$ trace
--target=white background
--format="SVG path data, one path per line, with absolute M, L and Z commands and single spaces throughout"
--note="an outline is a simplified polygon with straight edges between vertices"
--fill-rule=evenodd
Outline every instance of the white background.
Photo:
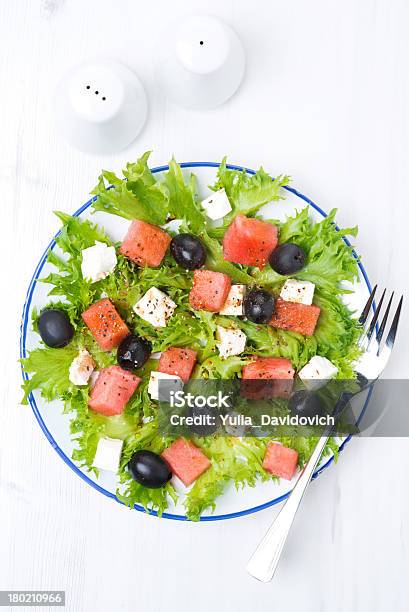
M 291 174 L 295 185 L 325 209 L 338 207 L 340 224 L 361 226 L 356 244 L 372 280 L 404 292 L 407 288 L 409 163 L 409 5 L 406 0 L 223 0 L 157 0 L 150 2 L 123 0 L 0 0 L 0 134 L 2 309 L 0 464 L 0 589 L 66 589 L 68 610 L 78 612 L 122 610 L 159 611 L 267 610 L 319 612 L 408 610 L 409 520 L 408 468 L 408 440 L 353 440 L 336 467 L 329 468 L 310 488 L 274 581 L 266 586 L 249 578 L 243 570 L 246 560 L 279 508 L 274 508 L 252 516 L 213 524 L 192 524 L 162 521 L 125 509 L 88 487 L 60 460 L 42 434 L 29 408 L 19 406 L 18 327 L 25 291 L 36 262 L 58 225 L 51 210 L 74 211 L 87 197 L 101 167 L 118 170 L 144 150 L 153 149 L 152 164 L 163 164 L 174 153 L 179 161 L 218 160 L 226 153 L 231 162 Z M 52 123 L 52 97 L 55 85 L 65 70 L 83 60 L 100 56 L 112 57 L 127 63 L 145 82 L 150 104 L 149 120 L 139 139 L 126 151 L 111 157 L 92 157 L 75 152 L 57 138 Z M 152 53 L 155 40 L 168 23 L 194 11 L 218 15 L 234 26 L 245 44 L 248 62 L 246 78 L 238 94 L 227 104 L 212 112 L 189 112 L 168 104 L 155 88 L 152 78 Z M 409 320 L 405 313 L 397 348 L 389 369 L 390 377 L 407 377 Z

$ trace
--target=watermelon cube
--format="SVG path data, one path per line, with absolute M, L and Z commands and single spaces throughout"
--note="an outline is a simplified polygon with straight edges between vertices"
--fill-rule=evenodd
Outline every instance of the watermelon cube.
M 140 266 L 157 267 L 161 264 L 171 241 L 171 236 L 166 232 L 157 226 L 138 220 L 134 220 L 131 224 L 120 248 L 120 252 L 125 256 Z
M 292 390 L 294 377 L 295 372 L 290 361 L 284 358 L 268 357 L 256 357 L 251 363 L 243 367 L 241 390 L 243 396 L 249 399 L 264 399 L 277 397 L 288 398 Z
M 185 486 L 189 486 L 203 473 L 210 467 L 211 463 L 204 453 L 190 441 L 183 438 L 179 438 L 163 451 L 162 456 L 168 463 L 173 473 L 183 482 Z
M 130 372 L 123 369 L 116 365 L 101 369 L 100 373 L 91 394 L 88 404 L 91 409 L 96 412 L 107 416 L 111 416 L 121 414 L 124 410 L 127 403 L 140 383 L 141 379 Z
M 212 312 L 219 312 L 225 303 L 231 287 L 231 280 L 226 274 L 207 270 L 194 270 L 193 286 L 189 295 L 189 301 L 192 307 L 197 310 L 206 310 Z
M 106 298 L 98 301 L 88 308 L 82 315 L 83 320 L 90 330 L 92 334 L 102 350 L 109 351 L 120 344 L 120 343 L 130 332 L 127 326 L 118 313 L 116 309 L 110 300 Z
M 274 442 L 270 442 L 267 447 L 266 453 L 263 462 L 263 468 L 267 471 L 274 475 L 287 480 L 291 480 L 296 472 L 298 460 L 298 454 L 295 450 Z
M 162 354 L 159 361 L 158 371 L 168 374 L 175 375 L 182 379 L 186 383 L 188 382 L 197 359 L 197 354 L 194 350 L 187 348 L 170 347 L 165 351 Z
M 313 336 L 320 313 L 320 308 L 314 304 L 310 305 L 299 303 L 285 301 L 280 298 L 275 302 L 275 311 L 270 322 L 273 327 L 285 330 L 299 333 L 306 336 Z
M 237 215 L 234 220 L 225 233 L 223 240 L 223 252 L 225 260 L 235 263 L 262 268 L 265 266 L 270 254 L 278 244 L 278 230 L 276 226 L 267 222 L 249 218 L 243 215 Z

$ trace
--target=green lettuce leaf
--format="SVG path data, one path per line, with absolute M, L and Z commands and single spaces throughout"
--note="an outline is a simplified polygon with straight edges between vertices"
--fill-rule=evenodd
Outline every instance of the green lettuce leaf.
M 247 337 L 247 349 L 249 353 L 261 356 L 268 356 L 281 357 L 289 359 L 295 368 L 299 369 L 305 365 L 309 360 L 313 356 L 317 353 L 317 342 L 315 337 L 307 337 L 300 334 L 272 328 L 271 326 L 263 325 L 256 325 L 249 321 L 239 320 L 236 325 L 243 330 Z
M 22 401 L 23 405 L 28 403 L 28 396 L 34 389 L 40 389 L 42 397 L 47 401 L 51 401 L 64 396 L 68 392 L 73 391 L 73 386 L 69 380 L 69 368 L 73 360 L 78 353 L 78 349 L 75 345 L 71 344 L 63 348 L 37 348 L 31 351 L 28 357 L 21 360 L 23 371 L 27 374 L 31 374 L 31 377 L 23 383 L 24 396 Z
M 238 377 L 241 373 L 242 368 L 250 362 L 250 359 L 242 356 L 231 356 L 223 359 L 217 354 L 213 354 L 203 361 L 195 370 L 195 377 L 202 379 L 229 379 Z
M 87 402 L 88 398 L 88 388 L 83 389 L 76 388 L 64 402 L 64 412 L 69 413 L 73 415 L 70 425 L 70 430 L 72 438 L 76 445 L 73 451 L 72 457 L 81 467 L 85 467 L 89 470 L 98 474 L 98 470 L 92 466 L 96 451 L 99 439 L 104 436 L 104 425 L 108 419 L 89 410 Z
M 272 439 L 264 438 L 247 437 L 243 439 L 219 436 L 220 437 L 211 436 L 204 438 L 195 438 L 194 442 L 211 460 L 212 464 L 210 468 L 196 480 L 192 488 L 187 494 L 184 503 L 187 516 L 191 521 L 198 521 L 205 510 L 215 511 L 216 505 L 216 500 L 224 491 L 229 482 L 233 482 L 236 489 L 248 486 L 254 487 L 259 481 L 274 480 L 279 480 L 264 470 L 262 465 L 267 445 Z M 297 449 L 300 468 L 308 461 L 318 441 L 318 437 L 285 437 L 274 439 L 291 448 Z M 333 453 L 336 459 L 338 455 L 338 446 L 334 440 L 330 438 L 323 452 L 324 457 Z
M 169 211 L 172 219 L 178 219 L 183 221 L 187 230 L 192 232 L 198 234 L 205 229 L 205 218 L 196 203 L 197 193 L 197 184 L 196 177 L 192 174 L 189 175 L 187 182 L 185 181 L 181 167 L 173 157 L 169 163 L 169 169 L 164 175 L 163 180 L 163 184 L 167 190 L 169 197 Z
M 196 480 L 192 488 L 188 493 L 184 504 L 188 518 L 193 521 L 197 521 L 205 510 L 214 510 L 216 506 L 216 500 L 223 492 L 231 480 L 237 488 L 246 486 L 254 486 L 258 480 L 266 480 L 272 477 L 261 467 L 266 447 L 266 441 L 256 438 L 245 438 L 241 441 L 236 438 L 219 436 L 213 437 L 195 438 L 194 443 L 201 448 L 206 455 L 211 458 L 212 466 Z
M 285 282 L 286 277 L 295 277 L 300 280 L 308 280 L 314 283 L 318 290 L 339 294 L 345 292 L 340 283 L 347 281 L 353 282 L 358 276 L 358 265 L 353 253 L 353 249 L 344 242 L 343 237 L 349 235 L 354 237 L 357 233 L 357 228 L 347 228 L 339 231 L 334 222 L 336 209 L 332 210 L 326 218 L 316 223 L 309 217 L 309 208 L 305 207 L 296 215 L 287 219 L 284 223 L 278 223 L 280 232 L 280 243 L 294 242 L 303 248 L 307 254 L 307 263 L 302 270 L 293 275 L 283 276 L 277 273 L 268 265 L 262 270 L 254 270 L 253 277 L 257 283 L 274 287 Z
M 247 173 L 245 169 L 241 170 L 229 170 L 227 167 L 226 158 L 224 158 L 218 169 L 216 184 L 211 187 L 214 191 L 224 188 L 231 204 L 233 209 L 231 213 L 225 217 L 223 225 L 227 225 L 231 223 L 232 218 L 238 214 L 252 216 L 260 210 L 264 205 L 284 198 L 284 194 L 283 187 L 287 186 L 291 178 L 285 175 L 281 175 L 274 179 L 261 168 L 253 175 Z
M 314 334 L 317 344 L 317 353 L 322 356 L 326 357 L 338 367 L 338 371 L 337 378 L 345 380 L 355 378 L 353 364 L 361 352 L 358 346 L 358 339 L 361 332 L 361 328 L 356 319 L 353 319 L 349 310 L 337 295 L 317 291 L 314 301 L 321 309 L 320 317 Z
M 166 223 L 168 211 L 168 194 L 161 184 L 157 183 L 149 169 L 147 163 L 149 156 L 149 152 L 147 152 L 133 164 L 128 164 L 123 172 L 125 179 L 119 178 L 111 171 L 103 171 L 100 176 L 97 185 L 90 193 L 96 197 L 92 205 L 94 209 L 117 215 L 130 220 L 137 219 L 159 225 Z
M 56 268 L 58 272 L 52 272 L 39 281 L 53 286 L 49 293 L 50 296 L 63 296 L 75 312 L 77 321 L 82 312 L 93 302 L 96 294 L 97 284 L 92 284 L 82 278 L 81 267 L 82 260 L 81 251 L 86 248 L 94 245 L 97 240 L 112 247 L 112 242 L 101 228 L 87 220 L 82 220 L 77 217 L 68 215 L 62 212 L 56 212 L 57 217 L 62 221 L 63 225 L 56 239 L 56 243 L 63 253 L 62 257 L 53 251 L 49 252 L 47 261 Z
M 155 184 L 156 180 L 154 176 L 149 168 L 148 163 L 149 158 L 151 154 L 151 151 L 147 151 L 135 162 L 127 163 L 126 167 L 123 171 L 124 177 L 129 181 L 140 181 L 148 187 L 149 187 Z
M 64 407 L 64 412 L 69 413 L 74 415 L 70 424 L 70 430 L 73 439 L 76 445 L 73 451 L 72 458 L 83 467 L 98 474 L 98 469 L 93 467 L 93 463 L 99 439 L 102 437 L 108 437 L 124 440 L 131 436 L 140 423 L 139 414 L 129 414 L 129 412 L 114 416 L 108 417 L 94 412 L 88 408 L 88 388 L 78 388 L 65 400 Z

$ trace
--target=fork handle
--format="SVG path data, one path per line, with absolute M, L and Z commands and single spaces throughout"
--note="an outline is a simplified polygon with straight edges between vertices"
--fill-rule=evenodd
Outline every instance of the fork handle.
M 249 574 L 255 578 L 263 582 L 269 582 L 272 578 L 276 569 L 289 532 L 302 499 L 315 470 L 327 442 L 332 432 L 324 433 L 320 438 L 309 460 L 303 469 L 289 497 L 250 559 L 246 568 Z

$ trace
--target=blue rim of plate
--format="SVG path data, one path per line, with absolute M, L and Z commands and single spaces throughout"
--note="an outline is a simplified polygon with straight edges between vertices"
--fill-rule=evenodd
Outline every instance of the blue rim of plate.
M 125 505 L 113 493 L 103 488 L 92 480 L 63 452 L 54 439 L 43 420 L 33 394 L 31 392 L 28 399 L 37 420 L 44 434 L 54 449 L 67 465 L 81 478 L 96 490 L 119 503 Z M 60 235 L 58 231 L 43 254 L 35 269 L 29 285 L 23 309 L 20 331 L 20 358 L 26 358 L 27 354 L 25 345 L 29 320 L 29 313 L 33 294 L 35 286 L 49 253 L 56 245 L 55 239 Z M 239 511 L 221 515 L 200 516 L 200 522 L 223 520 L 245 516 L 268 508 L 285 500 L 291 492 L 290 491 L 267 502 L 254 507 Z M 327 214 L 311 200 L 293 187 L 286 186 L 284 188 L 305 202 L 325 218 Z M 179 165 L 183 168 L 191 168 L 206 167 L 217 168 L 221 165 L 216 162 L 184 162 Z M 358 265 L 370 294 L 372 288 L 367 273 L 356 252 L 352 250 L 353 255 L 357 260 Z M 314 472 L 313 479 L 315 479 L 335 461 L 333 455 Z M 170 514 L 164 511 L 161 518 L 183 521 L 189 521 L 185 515 Z M 79 208 L 72 216 L 79 217 L 97 198 L 93 197 Z M 247 167 L 228 164 L 225 166 L 231 170 L 244 170 L 249 174 L 255 174 L 255 171 Z M 141 506 L 135 504 L 134 509 L 152 516 L 159 516 L 156 510 L 147 511 Z M 357 423 L 362 419 L 370 400 L 372 389 L 370 389 Z M 169 170 L 168 164 L 150 169 L 154 174 Z M 352 437 L 350 434 L 339 447 L 339 453 L 343 450 Z M 22 370 L 23 381 L 29 380 L 29 376 Z M 347 238 L 343 237 L 344 242 L 352 248 L 351 244 Z

